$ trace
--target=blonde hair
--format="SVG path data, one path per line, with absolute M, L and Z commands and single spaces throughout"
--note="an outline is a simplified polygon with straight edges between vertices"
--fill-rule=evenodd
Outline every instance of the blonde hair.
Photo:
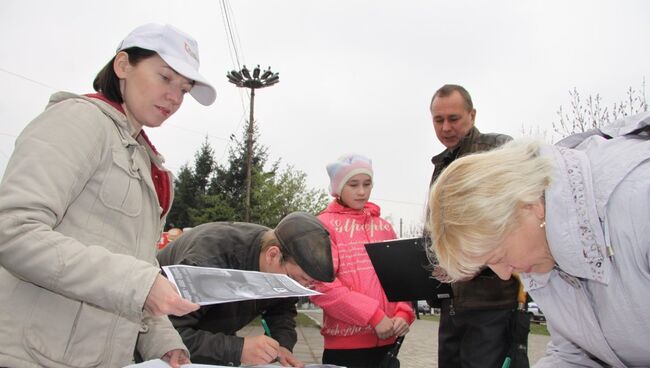
M 261 250 L 263 251 L 267 249 L 272 246 L 276 246 L 282 248 L 282 247 L 276 235 L 275 234 L 274 230 L 268 230 L 262 235 L 261 240 Z
M 429 214 L 426 226 L 432 241 L 432 250 L 445 274 L 445 281 L 458 281 L 472 277 L 485 266 L 475 259 L 483 256 L 496 248 L 507 234 L 518 224 L 520 211 L 524 205 L 533 203 L 543 197 L 544 191 L 551 183 L 553 168 L 551 160 L 540 156 L 540 142 L 514 140 L 492 151 L 470 155 L 457 160 L 444 170 L 432 187 L 429 198 Z
M 265 252 L 269 248 L 273 246 L 277 246 L 281 250 L 282 254 L 281 262 L 282 264 L 288 260 L 292 259 L 291 255 L 287 254 L 287 250 L 283 247 L 276 235 L 274 230 L 268 230 L 261 236 L 261 253 Z

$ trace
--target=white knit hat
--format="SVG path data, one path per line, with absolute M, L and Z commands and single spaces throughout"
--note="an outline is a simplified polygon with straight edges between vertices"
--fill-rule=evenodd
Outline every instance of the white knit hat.
M 121 42 L 117 48 L 117 52 L 133 47 L 137 47 L 149 50 L 154 51 L 173 69 L 178 73 L 187 78 L 194 81 L 194 85 L 189 93 L 200 103 L 207 106 L 213 103 L 216 98 L 216 92 L 212 85 L 198 72 L 200 62 L 199 59 L 198 44 L 192 37 L 170 25 L 163 25 L 151 23 L 136 28 Z
M 330 194 L 335 197 L 339 197 L 344 186 L 351 177 L 358 174 L 366 174 L 372 178 L 373 176 L 372 164 L 371 159 L 361 155 L 355 154 L 349 154 L 341 157 L 336 161 L 327 165 L 326 169 L 330 178 L 330 187 L 329 185 Z

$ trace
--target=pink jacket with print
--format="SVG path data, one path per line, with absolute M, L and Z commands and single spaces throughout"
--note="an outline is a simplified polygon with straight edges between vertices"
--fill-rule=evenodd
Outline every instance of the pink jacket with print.
M 374 327 L 385 317 L 401 317 L 410 324 L 414 319 L 414 313 L 409 303 L 401 302 L 396 303 L 388 301 L 364 247 L 365 243 L 396 239 L 392 225 L 380 217 L 380 208 L 369 201 L 362 210 L 356 210 L 343 206 L 334 199 L 318 217 L 330 233 L 332 244 L 332 254 L 336 278 L 332 283 L 318 283 L 315 289 L 324 294 L 312 297 L 312 301 L 323 309 L 324 315 L 321 333 L 324 337 L 324 345 L 326 349 L 355 349 L 376 347 L 392 344 L 396 337 L 382 340 L 377 337 Z

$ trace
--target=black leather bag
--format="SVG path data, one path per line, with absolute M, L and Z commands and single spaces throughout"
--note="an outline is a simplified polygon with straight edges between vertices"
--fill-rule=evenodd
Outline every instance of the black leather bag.
M 400 362 L 397 356 L 399 352 L 402 343 L 404 339 L 404 336 L 399 336 L 393 346 L 379 364 L 378 368 L 400 368 Z

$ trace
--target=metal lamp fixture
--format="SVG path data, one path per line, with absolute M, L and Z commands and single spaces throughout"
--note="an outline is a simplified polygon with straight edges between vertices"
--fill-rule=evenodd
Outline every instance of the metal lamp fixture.
M 227 77 L 230 82 L 241 88 L 248 88 L 251 90 L 250 97 L 250 116 L 247 134 L 247 169 L 246 186 L 245 221 L 250 223 L 250 206 L 251 184 L 252 141 L 254 118 L 254 105 L 255 89 L 259 89 L 271 86 L 279 82 L 279 73 L 273 73 L 270 67 L 262 73 L 259 65 L 251 72 L 245 66 L 239 71 L 233 70 L 227 73 Z
M 252 75 L 248 68 L 244 65 L 242 69 L 239 71 L 234 70 L 227 73 L 227 77 L 230 82 L 241 88 L 259 89 L 273 85 L 279 82 L 279 73 L 273 73 L 270 67 L 262 73 L 259 65 L 253 70 Z

